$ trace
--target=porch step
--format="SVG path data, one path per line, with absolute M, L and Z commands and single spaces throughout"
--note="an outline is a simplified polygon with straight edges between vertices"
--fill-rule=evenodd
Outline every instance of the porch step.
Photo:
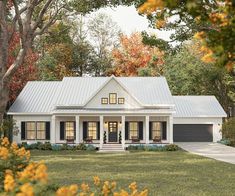
M 115 144 L 103 144 L 101 148 L 100 147 L 99 152 L 125 152 L 125 151 L 122 146 L 122 144 L 118 144 L 114 143 Z

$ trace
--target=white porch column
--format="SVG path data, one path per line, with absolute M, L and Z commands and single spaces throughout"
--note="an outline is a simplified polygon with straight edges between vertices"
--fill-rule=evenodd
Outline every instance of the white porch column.
M 145 138 L 146 144 L 149 144 L 149 116 L 145 116 Z
M 75 117 L 76 123 L 76 128 L 75 126 L 76 134 L 76 139 L 75 143 L 78 144 L 80 141 L 80 129 L 79 131 L 80 125 L 80 118 L 77 114 Z
M 169 136 L 167 137 L 169 137 L 168 141 L 170 142 L 168 143 L 173 143 L 173 116 L 171 116 L 173 115 L 169 116 Z
M 100 116 L 100 150 L 102 148 L 103 142 L 103 137 L 104 133 L 103 124 L 104 124 L 103 120 L 103 116 Z
M 51 144 L 55 144 L 56 142 L 56 119 L 55 115 L 52 115 L 51 120 L 51 129 L 50 138 L 50 142 Z
M 124 150 L 125 146 L 125 116 L 121 116 L 121 120 L 122 124 L 121 134 L 122 140 L 121 139 L 122 142 L 122 146 Z

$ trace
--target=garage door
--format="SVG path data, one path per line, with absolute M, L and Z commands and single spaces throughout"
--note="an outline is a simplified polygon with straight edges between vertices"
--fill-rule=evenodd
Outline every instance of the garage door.
M 212 142 L 213 140 L 213 125 L 211 124 L 174 124 L 173 129 L 173 138 L 174 142 Z

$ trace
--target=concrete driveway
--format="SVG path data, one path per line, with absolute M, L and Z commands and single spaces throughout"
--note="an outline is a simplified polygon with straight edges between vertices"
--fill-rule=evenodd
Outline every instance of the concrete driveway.
M 177 145 L 183 149 L 191 153 L 207 157 L 212 158 L 217 160 L 226 162 L 230 163 L 235 164 L 235 148 L 227 146 L 217 143 L 198 142 L 178 142 Z

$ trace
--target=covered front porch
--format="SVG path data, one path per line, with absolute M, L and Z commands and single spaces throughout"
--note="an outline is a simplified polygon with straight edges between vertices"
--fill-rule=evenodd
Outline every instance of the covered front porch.
M 117 115 L 89 115 L 85 114 L 77 115 L 67 115 L 60 114 L 56 115 L 53 115 L 51 121 L 51 133 L 50 142 L 59 144 L 66 143 L 75 144 L 84 143 L 91 144 L 101 149 L 107 144 L 112 145 L 120 144 L 123 149 L 131 144 L 144 144 L 167 143 L 173 143 L 173 120 L 172 115 L 137 115 L 133 114 Z

